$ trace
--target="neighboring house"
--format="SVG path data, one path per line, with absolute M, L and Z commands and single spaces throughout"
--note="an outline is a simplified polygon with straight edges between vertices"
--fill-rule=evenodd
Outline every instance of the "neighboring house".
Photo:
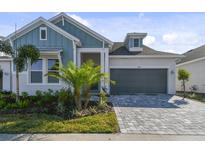
M 175 94 L 175 85 L 176 61 L 181 55 L 157 51 L 143 45 L 143 40 L 147 34 L 145 33 L 128 33 L 123 43 L 118 42 L 114 43 L 108 39 L 78 22 L 72 18 L 63 13 L 61 13 L 56 16 L 48 20 L 41 17 L 37 19 L 20 29 L 15 33 L 10 34 L 6 39 L 11 41 L 14 48 L 17 48 L 25 44 L 33 44 L 40 50 L 41 56 L 38 62 L 27 68 L 24 72 L 20 73 L 20 91 L 26 91 L 33 95 L 37 89 L 42 91 L 50 89 L 57 90 L 66 86 L 64 83 L 54 78 L 43 75 L 50 71 L 57 71 L 50 68 L 58 61 L 63 64 L 67 64 L 68 61 L 72 61 L 79 66 L 88 59 L 92 59 L 97 64 L 102 66 L 101 72 L 110 73 L 111 79 L 116 81 L 116 85 L 111 85 L 102 81 L 94 88 L 98 91 L 101 87 L 105 87 L 110 94 L 124 94 L 147 93 L 162 93 Z M 13 67 L 12 72 L 11 78 L 12 82 L 10 86 L 10 80 L 3 81 L 3 89 L 15 91 L 15 70 Z M 9 68 L 3 67 L 3 71 L 9 72 Z
M 180 60 L 177 65 L 177 70 L 181 68 L 185 69 L 191 73 L 190 79 L 189 80 L 186 84 L 186 91 L 190 91 L 190 87 L 194 86 L 198 88 L 198 90 L 197 92 L 201 93 L 205 93 L 205 45 L 204 45 L 197 48 L 191 50 L 183 54 L 185 57 Z M 181 82 L 177 80 L 177 91 L 181 91 L 182 90 L 181 86 Z

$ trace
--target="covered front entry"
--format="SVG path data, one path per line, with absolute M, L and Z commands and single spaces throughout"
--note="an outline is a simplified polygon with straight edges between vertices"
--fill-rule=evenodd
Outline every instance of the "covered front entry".
M 111 85 L 111 94 L 127 94 L 146 93 L 167 93 L 167 69 L 112 69 L 110 70 L 111 80 L 112 80 L 116 82 L 116 84 L 115 85 Z
M 99 66 L 100 64 L 100 53 L 81 53 L 81 64 L 85 63 L 90 60 L 92 60 L 94 62 L 95 66 Z M 95 85 L 91 88 L 92 90 L 93 91 L 99 91 L 100 89 L 100 83 L 99 83 Z
M 84 63 L 89 60 L 92 60 L 95 64 L 96 66 L 99 65 L 101 66 L 101 73 L 107 73 L 109 72 L 109 68 L 108 59 L 109 49 L 107 48 L 78 48 L 77 51 L 77 60 L 76 62 L 78 66 L 82 65 Z M 105 88 L 109 94 L 109 83 L 106 82 L 102 79 L 99 84 L 95 85 L 92 89 L 94 93 L 97 92 L 99 92 L 101 88 Z

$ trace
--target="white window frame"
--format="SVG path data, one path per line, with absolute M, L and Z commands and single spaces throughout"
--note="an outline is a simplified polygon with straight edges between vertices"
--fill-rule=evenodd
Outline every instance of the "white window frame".
M 138 38 L 134 38 L 132 39 L 133 41 L 133 47 L 136 48 L 140 47 L 140 39 Z M 135 39 L 138 40 L 138 46 L 135 46 Z
M 46 63 L 47 61 L 47 71 L 46 69 L 47 73 L 50 72 L 59 72 L 59 70 L 49 70 L 48 66 L 49 68 L 48 64 L 49 60 L 58 60 L 59 62 L 59 59 L 57 58 L 47 58 Z M 58 84 L 56 85 L 60 84 L 60 82 L 59 78 L 57 83 L 49 83 L 48 78 L 47 76 L 47 82 L 46 80 L 47 84 Z M 60 65 L 60 62 L 59 63 Z
M 32 84 L 43 84 L 43 72 L 44 74 L 43 67 L 43 59 L 39 58 L 40 59 L 37 59 L 42 61 L 42 69 L 40 70 L 32 70 L 32 66 L 30 63 L 29 74 L 29 83 Z M 42 72 L 42 82 L 37 83 L 33 83 L 31 79 L 32 77 L 31 72 Z
M 40 40 L 47 40 L 47 27 L 40 27 Z M 42 38 L 41 35 L 42 30 L 45 30 L 45 39 Z

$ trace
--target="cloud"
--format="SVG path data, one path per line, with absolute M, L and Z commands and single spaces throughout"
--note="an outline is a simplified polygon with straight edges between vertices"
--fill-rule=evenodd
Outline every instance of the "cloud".
M 177 41 L 178 35 L 175 33 L 167 33 L 169 34 L 164 34 L 162 37 L 163 41 L 168 44 L 172 44 L 175 43 L 176 39 Z
M 156 40 L 157 39 L 153 36 L 147 36 L 143 41 L 144 44 L 149 46 L 150 45 L 154 44 Z
M 81 17 L 75 14 L 66 13 L 68 14 L 66 15 L 68 15 L 79 22 L 86 26 L 91 27 L 91 24 L 85 19 L 84 19 Z
M 13 25 L 14 26 L 10 25 L 0 25 L 0 36 L 4 36 L 4 37 L 13 32 L 14 32 L 15 26 Z
M 162 40 L 169 45 L 193 45 L 197 44 L 200 40 L 200 36 L 198 34 L 191 32 L 176 32 L 172 33 L 165 34 L 162 36 Z

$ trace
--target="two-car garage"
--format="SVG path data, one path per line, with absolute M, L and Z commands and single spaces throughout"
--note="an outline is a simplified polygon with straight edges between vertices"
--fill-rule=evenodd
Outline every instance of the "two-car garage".
M 110 79 L 116 82 L 116 84 L 111 84 L 111 94 L 127 94 L 146 93 L 167 93 L 167 69 L 121 69 L 123 68 L 119 69 L 110 69 Z
M 176 74 L 176 61 L 175 63 L 176 58 L 171 56 L 120 56 L 116 55 L 114 56 L 110 56 L 109 58 L 110 70 L 110 79 L 116 82 L 114 83 L 116 84 L 111 84 L 110 87 L 110 94 L 115 95 L 125 95 L 141 93 L 148 94 L 162 93 L 163 94 L 175 94 L 176 90 L 175 84 Z

